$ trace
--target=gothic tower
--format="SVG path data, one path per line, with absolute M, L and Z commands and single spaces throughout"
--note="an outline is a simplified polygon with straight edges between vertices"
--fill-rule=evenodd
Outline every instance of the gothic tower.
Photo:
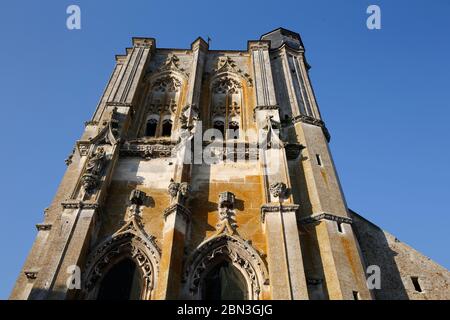
M 153 38 L 135 38 L 125 54 L 116 56 L 116 65 L 92 119 L 86 123 L 84 131 L 67 162 L 68 167 L 54 199 L 45 213 L 44 222 L 37 225 L 37 237 L 11 295 L 11 299 L 314 299 L 374 299 L 377 295 L 366 286 L 366 262 L 353 223 L 355 214 L 348 210 L 328 145 L 330 136 L 321 117 L 309 76 L 304 46 L 298 33 L 279 28 L 248 44 L 247 50 L 209 50 L 208 44 L 200 37 L 193 42 L 190 49 L 160 49 Z

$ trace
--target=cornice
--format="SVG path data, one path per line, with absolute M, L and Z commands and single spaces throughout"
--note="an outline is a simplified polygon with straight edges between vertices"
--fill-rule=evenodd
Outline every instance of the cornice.
M 120 150 L 120 156 L 141 157 L 147 159 L 166 157 L 172 157 L 172 152 L 176 145 L 176 143 L 172 141 L 164 140 L 151 140 L 147 141 L 143 140 L 136 140 L 132 141 L 128 141 L 121 145 Z
M 314 214 L 310 216 L 301 218 L 298 220 L 300 224 L 306 225 L 307 224 L 316 223 L 322 221 L 320 220 L 325 220 L 336 221 L 340 223 L 343 223 L 352 224 L 353 220 L 351 218 L 323 212 L 323 213 Z
M 127 107 L 131 108 L 134 106 L 130 103 L 120 102 L 114 101 L 110 101 L 106 103 L 107 106 L 122 107 Z
M 182 205 L 177 203 L 175 204 L 174 204 L 165 209 L 163 214 L 164 218 L 165 221 L 169 215 L 175 212 L 177 214 L 181 214 L 181 216 L 186 220 L 184 221 L 189 221 L 191 216 L 191 211 Z
M 99 204 L 94 202 L 90 202 L 77 200 L 67 200 L 61 203 L 61 204 L 64 209 L 97 209 L 99 206 Z
M 285 147 L 286 156 L 288 160 L 293 160 L 297 159 L 300 155 L 301 151 L 306 148 L 304 145 L 297 143 L 286 143 L 284 147 Z
M 260 105 L 255 107 L 254 106 L 253 112 L 265 110 L 279 110 L 279 106 L 277 105 Z
M 271 43 L 270 40 L 249 40 L 247 43 L 247 44 L 248 51 L 261 50 L 259 49 L 266 50 L 270 50 Z
M 280 212 L 280 213 L 289 212 L 297 212 L 300 206 L 297 204 L 265 204 L 261 206 L 261 220 L 264 224 L 265 218 L 267 213 Z
M 325 124 L 322 120 L 318 119 L 305 115 L 301 114 L 301 115 L 296 116 L 291 119 L 292 125 L 294 125 L 299 122 L 317 126 L 322 128 L 324 134 L 328 142 L 330 141 L 331 137 L 327 128 Z M 286 125 L 289 126 L 290 124 Z
M 47 231 L 51 230 L 52 224 L 40 223 L 35 225 L 37 226 L 36 227 L 38 231 Z

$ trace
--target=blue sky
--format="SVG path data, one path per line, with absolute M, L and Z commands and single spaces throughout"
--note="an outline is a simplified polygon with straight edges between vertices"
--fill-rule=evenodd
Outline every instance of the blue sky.
M 2 114 L 0 172 L 3 182 L 0 186 L 3 229 L 0 235 L 2 262 L 0 266 L 0 298 L 7 298 L 36 234 L 35 224 L 43 221 L 43 210 L 49 205 L 66 167 L 64 161 L 83 130 L 83 123 L 91 117 L 113 68 L 115 54 L 122 54 L 133 36 L 156 37 L 158 47 L 188 47 L 197 36 L 212 37 L 211 49 L 246 49 L 246 41 L 280 26 L 299 32 L 305 45 L 308 61 L 312 66 L 310 73 L 322 114 L 332 135 L 331 147 L 347 200 L 350 207 L 444 266 L 450 268 L 449 240 L 450 156 L 448 134 L 450 111 L 450 23 L 450 2 L 445 0 L 421 1 L 317 1 L 152 1 L 129 1 L 125 4 L 112 1 L 17 1 L 1 1 L 0 8 L 1 62 L 0 84 Z M 82 30 L 70 31 L 66 28 L 66 8 L 71 4 L 80 5 L 82 13 Z M 380 5 L 382 15 L 382 29 L 369 31 L 366 27 L 366 8 L 371 4 Z

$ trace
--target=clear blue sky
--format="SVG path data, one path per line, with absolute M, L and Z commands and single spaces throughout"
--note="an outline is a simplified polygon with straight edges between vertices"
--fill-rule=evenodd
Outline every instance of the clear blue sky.
M 1 1 L 0 7 L 1 61 L 0 85 L 2 114 L 0 171 L 3 182 L 0 186 L 2 231 L 0 237 L 2 262 L 0 266 L 0 298 L 7 298 L 36 234 L 35 224 L 43 221 L 43 210 L 49 205 L 65 169 L 64 161 L 84 128 L 83 123 L 91 117 L 113 68 L 115 54 L 122 54 L 133 36 L 156 37 L 158 47 L 188 47 L 197 36 L 212 37 L 212 49 L 246 49 L 246 41 L 280 26 L 299 32 L 306 47 L 307 58 L 312 67 L 311 76 L 322 114 L 332 135 L 331 147 L 349 206 L 353 209 L 444 266 L 450 268 L 449 234 L 450 230 L 450 152 L 449 148 L 450 84 L 450 0 L 417 1 L 342 1 L 173 1 L 105 1 Z M 71 4 L 80 5 L 82 12 L 82 30 L 70 32 L 66 27 L 66 7 Z M 366 7 L 377 3 L 382 9 L 382 30 L 370 31 L 366 28 Z

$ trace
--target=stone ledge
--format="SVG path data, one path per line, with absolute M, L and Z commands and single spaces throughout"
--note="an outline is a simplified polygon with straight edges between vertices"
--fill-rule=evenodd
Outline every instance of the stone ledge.
M 35 225 L 37 226 L 36 227 L 38 231 L 46 231 L 51 230 L 52 224 L 40 223 Z
M 283 204 L 285 205 L 280 204 L 276 205 L 272 204 L 265 204 L 261 206 L 261 220 L 264 224 L 265 220 L 266 213 L 275 212 L 282 212 L 280 213 L 287 212 L 297 212 L 300 206 L 301 205 L 295 204 Z
M 141 142 L 124 143 L 120 149 L 120 156 L 137 157 L 141 157 L 145 159 L 160 158 L 166 158 L 171 157 L 175 144 L 169 141 L 163 143 L 160 141 L 151 141 L 145 142 L 143 141 Z
M 81 201 L 77 200 L 67 200 L 61 203 L 61 204 L 64 209 L 96 209 L 99 207 L 98 203 Z
M 317 213 L 319 214 L 314 214 L 310 216 L 302 218 L 299 219 L 298 222 L 303 225 L 308 224 L 320 222 L 321 220 L 325 220 L 336 221 L 342 223 L 352 224 L 352 219 L 348 217 L 343 217 L 328 213 Z
M 330 134 L 323 121 L 309 116 L 303 115 L 299 115 L 290 119 L 293 125 L 294 124 L 300 122 L 317 126 L 321 127 L 326 138 L 329 143 L 331 139 L 331 138 Z
M 36 269 L 28 269 L 30 270 L 25 270 L 24 273 L 27 278 L 27 279 L 31 280 L 35 280 L 36 279 L 38 274 L 38 270 Z
M 304 145 L 297 143 L 286 143 L 285 145 L 285 149 L 287 160 L 293 160 L 297 159 L 300 155 L 302 150 L 306 148 Z
M 174 212 L 176 213 L 180 213 L 185 220 L 188 221 L 190 220 L 191 214 L 190 210 L 183 206 L 184 205 L 177 204 L 173 204 L 164 210 L 164 212 L 163 217 L 164 215 L 164 220 L 166 220 L 168 216 Z

